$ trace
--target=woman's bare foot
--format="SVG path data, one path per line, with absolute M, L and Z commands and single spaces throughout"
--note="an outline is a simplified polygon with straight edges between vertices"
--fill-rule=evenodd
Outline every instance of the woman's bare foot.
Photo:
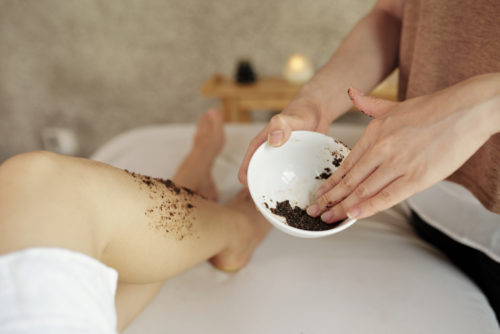
M 221 111 L 213 108 L 205 112 L 200 118 L 194 138 L 192 147 L 190 151 L 178 168 L 173 178 L 174 182 L 191 189 L 208 199 L 217 201 L 218 195 L 216 187 L 211 174 L 213 164 L 216 158 L 221 151 L 225 142 L 225 138 L 223 126 L 223 115 Z
M 256 248 L 264 239 L 271 227 L 264 217 L 257 211 L 246 187 L 240 191 L 228 204 L 228 206 L 241 212 L 243 215 L 235 220 L 237 232 L 231 240 L 231 245 L 223 251 L 210 259 L 210 262 L 218 269 L 229 272 L 233 272 L 238 270 L 245 266 L 250 259 L 252 254 Z

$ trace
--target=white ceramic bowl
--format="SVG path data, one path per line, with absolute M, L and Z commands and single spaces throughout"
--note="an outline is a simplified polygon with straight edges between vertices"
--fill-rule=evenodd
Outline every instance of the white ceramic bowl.
M 292 207 L 297 206 L 304 209 L 313 202 L 315 192 L 325 180 L 318 177 L 328 168 L 333 172 L 337 168 L 332 163 L 334 158 L 332 152 L 338 152 L 344 156 L 348 155 L 350 150 L 342 143 L 320 133 L 307 131 L 294 131 L 288 141 L 280 147 L 276 148 L 264 143 L 256 150 L 249 164 L 247 179 L 251 196 L 258 209 L 270 223 L 280 230 L 293 236 L 309 238 L 328 236 L 339 232 L 352 225 L 357 220 L 353 219 L 346 219 L 331 230 L 312 231 L 296 228 L 287 224 L 285 218 L 272 213 L 270 208 L 275 208 L 277 202 L 289 200 Z

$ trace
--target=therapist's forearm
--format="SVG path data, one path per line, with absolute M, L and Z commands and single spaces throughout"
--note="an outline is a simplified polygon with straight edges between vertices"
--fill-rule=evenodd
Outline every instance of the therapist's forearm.
M 490 108 L 489 112 L 491 116 L 491 124 L 492 128 L 490 132 L 490 135 L 500 134 L 500 93 L 499 95 L 491 99 L 490 103 L 485 107 Z
M 459 110 L 462 108 L 470 111 L 469 113 L 474 116 L 475 123 L 474 127 L 482 130 L 483 135 L 487 137 L 500 133 L 500 72 L 485 74 L 476 76 L 457 84 L 458 90 L 450 100 L 451 107 Z
M 347 88 L 354 86 L 364 91 L 370 91 L 392 71 L 397 65 L 397 61 L 401 23 L 399 18 L 385 10 L 376 6 L 369 14 L 363 18 L 347 36 L 331 58 L 302 89 L 298 95 L 311 99 L 321 106 L 323 116 L 332 121 L 348 110 L 353 105 L 346 93 Z

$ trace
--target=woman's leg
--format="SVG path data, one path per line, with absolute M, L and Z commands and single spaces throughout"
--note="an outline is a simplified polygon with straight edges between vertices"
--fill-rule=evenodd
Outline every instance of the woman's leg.
M 223 117 L 222 112 L 212 109 L 202 115 L 198 124 L 196 132 L 193 140 L 193 145 L 190 151 L 181 163 L 178 168 L 172 179 L 175 183 L 189 188 L 206 198 L 212 200 L 217 200 L 217 190 L 211 175 L 213 164 L 216 158 L 222 149 L 224 144 Z M 127 327 L 142 311 L 156 295 L 163 285 L 164 281 L 154 283 L 144 284 L 119 283 L 117 288 L 116 299 L 116 305 L 118 317 L 118 325 L 119 331 Z M 233 199 L 233 203 L 240 201 L 244 202 L 250 200 L 242 194 Z
M 178 167 L 172 179 L 175 183 L 196 191 L 197 193 L 210 200 L 217 201 L 218 195 L 216 187 L 211 174 L 215 160 L 222 150 L 225 143 L 224 124 L 224 117 L 221 111 L 216 109 L 210 109 L 201 116 L 193 139 L 193 143 L 190 151 Z
M 246 263 L 254 249 L 267 233 L 269 226 L 255 210 L 248 199 L 240 199 L 224 207 L 207 200 L 173 183 L 133 174 L 98 162 L 61 156 L 44 152 L 34 152 L 15 157 L 0 166 L 0 254 L 31 247 L 60 247 L 80 252 L 95 258 L 119 271 L 119 283 L 142 284 L 158 287 L 158 283 L 183 271 L 202 261 L 212 258 L 215 264 L 225 269 L 238 269 Z

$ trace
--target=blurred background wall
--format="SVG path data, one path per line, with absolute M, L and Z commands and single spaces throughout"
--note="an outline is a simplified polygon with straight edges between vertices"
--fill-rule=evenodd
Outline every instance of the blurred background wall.
M 202 97 L 199 92 L 202 82 L 216 73 L 232 75 L 238 60 L 242 58 L 250 59 L 257 73 L 262 76 L 281 75 L 284 63 L 292 53 L 299 52 L 310 58 L 316 68 L 324 64 L 349 30 L 373 6 L 374 0 L 248 0 L 185 0 L 181 1 L 167 0 L 0 0 L 0 162 L 17 153 L 41 148 L 41 130 L 47 127 L 66 127 L 76 132 L 80 145 L 80 155 L 87 156 L 111 137 L 127 129 L 148 124 L 174 122 L 193 122 L 207 107 L 217 105 L 216 101 Z

